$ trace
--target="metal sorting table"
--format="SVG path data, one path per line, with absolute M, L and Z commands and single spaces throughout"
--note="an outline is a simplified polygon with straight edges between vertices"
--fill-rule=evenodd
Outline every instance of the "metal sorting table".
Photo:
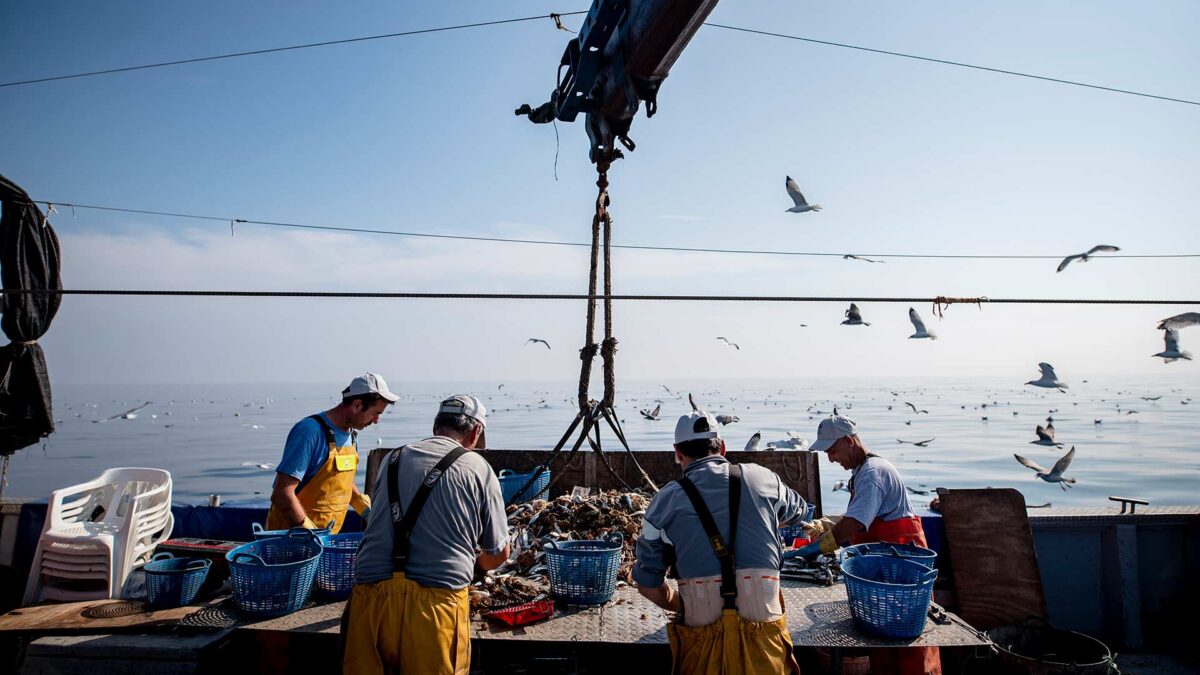
M 545 621 L 513 629 L 479 619 L 471 621 L 472 638 L 481 641 L 504 640 L 667 645 L 668 614 L 641 596 L 634 588 L 622 587 L 608 604 L 600 606 L 559 608 L 554 616 Z M 849 648 L 924 646 L 977 646 L 990 644 L 987 638 L 969 627 L 957 617 L 947 612 L 950 623 L 940 625 L 928 619 L 923 634 L 915 640 L 908 641 L 877 638 L 864 634 L 855 628 L 850 612 L 844 584 L 825 587 L 785 579 L 782 584 L 790 633 L 795 646 Z M 249 630 L 325 633 L 337 633 L 344 602 L 315 605 L 283 617 L 244 624 L 238 628 Z

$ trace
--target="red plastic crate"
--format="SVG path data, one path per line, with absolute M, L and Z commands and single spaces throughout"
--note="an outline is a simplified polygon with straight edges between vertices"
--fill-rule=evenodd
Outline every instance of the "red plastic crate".
M 551 599 L 546 599 L 519 604 L 490 611 L 484 614 L 485 618 L 495 620 L 512 627 L 526 625 L 549 618 L 555 612 L 555 602 Z

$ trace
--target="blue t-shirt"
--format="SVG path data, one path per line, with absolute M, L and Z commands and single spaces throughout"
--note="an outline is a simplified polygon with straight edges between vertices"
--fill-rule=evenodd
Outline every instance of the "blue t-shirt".
M 299 479 L 298 493 L 329 459 L 329 449 L 322 427 L 316 420 L 307 417 L 294 425 L 288 435 L 282 457 L 277 467 L 277 472 Z M 330 421 L 323 411 L 320 415 L 332 429 L 337 448 L 351 443 L 351 433 L 340 429 Z M 356 440 L 354 444 L 357 451 Z

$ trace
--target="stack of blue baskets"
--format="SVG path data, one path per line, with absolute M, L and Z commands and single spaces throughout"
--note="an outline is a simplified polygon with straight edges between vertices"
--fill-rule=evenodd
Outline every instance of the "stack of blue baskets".
M 803 528 L 799 523 L 783 526 L 778 528 L 780 538 L 785 546 L 790 546 L 795 539 L 804 537 L 805 535 Z M 815 504 L 808 504 L 806 513 L 802 520 L 810 523 L 813 519 L 815 511 Z
M 167 551 L 155 555 L 144 567 L 146 591 L 149 604 L 155 607 L 166 608 L 178 607 L 190 604 L 195 598 L 202 585 L 207 577 L 211 564 L 210 560 L 199 558 L 177 558 Z
M 509 469 L 504 469 L 499 472 L 498 477 L 505 505 L 528 502 L 535 498 L 546 498 L 545 492 L 549 484 L 550 478 L 550 469 L 542 469 L 533 484 L 527 490 L 521 490 L 535 473 L 515 473 Z
M 353 586 L 354 570 L 358 551 L 363 539 L 363 532 L 320 536 L 320 541 L 323 551 L 319 560 L 315 580 L 316 588 L 323 596 L 334 599 L 344 599 L 350 596 Z
M 298 610 L 307 602 L 312 589 L 317 568 L 323 550 L 318 536 L 304 528 L 294 528 L 286 536 L 266 538 L 236 547 L 227 554 L 234 599 L 240 609 L 247 613 L 260 616 L 278 616 Z
M 545 550 L 552 594 L 558 599 L 571 604 L 589 605 L 606 603 L 611 598 L 615 591 L 623 547 L 623 536 L 619 533 L 611 533 L 600 540 L 573 540 L 546 544 Z
M 841 555 L 841 567 L 844 577 L 852 615 L 858 628 L 870 634 L 886 638 L 911 639 L 919 636 L 923 631 L 937 573 L 933 566 L 937 554 L 928 549 L 911 545 L 881 544 L 865 544 L 846 548 Z

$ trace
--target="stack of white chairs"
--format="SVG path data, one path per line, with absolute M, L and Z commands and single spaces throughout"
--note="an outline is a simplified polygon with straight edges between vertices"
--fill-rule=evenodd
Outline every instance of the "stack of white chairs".
M 52 494 L 46 519 L 31 567 L 23 605 L 45 600 L 76 601 L 122 597 L 132 572 L 148 562 L 158 544 L 170 536 L 174 523 L 171 511 L 172 481 L 169 471 L 150 468 L 113 468 L 89 482 L 58 490 Z

